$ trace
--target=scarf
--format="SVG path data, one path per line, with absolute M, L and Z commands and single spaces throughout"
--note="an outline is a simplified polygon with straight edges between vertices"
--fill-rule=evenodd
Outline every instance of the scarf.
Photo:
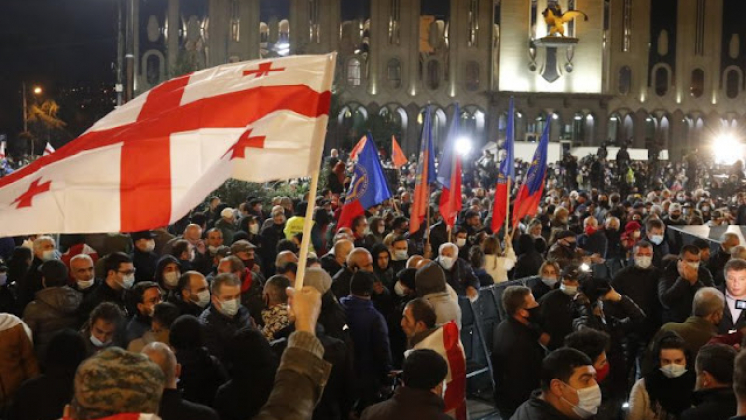
M 662 409 L 667 413 L 678 416 L 684 410 L 691 407 L 692 395 L 696 380 L 696 375 L 693 370 L 689 370 L 678 378 L 667 378 L 657 367 L 655 371 L 645 376 L 645 383 L 648 394 L 650 398 L 650 405 L 652 410 L 657 413 Z

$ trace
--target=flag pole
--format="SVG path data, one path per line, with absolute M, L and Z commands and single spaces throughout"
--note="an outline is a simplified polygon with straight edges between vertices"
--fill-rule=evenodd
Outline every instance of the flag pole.
M 319 173 L 320 173 L 319 169 L 315 169 L 311 175 L 311 181 L 308 196 L 308 200 L 303 229 L 303 235 L 299 253 L 295 284 L 295 289 L 300 290 L 303 286 L 304 277 L 311 238 L 311 232 L 316 201 L 316 197 L 318 185 Z
M 424 235 L 426 239 L 426 243 L 425 248 L 426 249 L 430 248 L 430 236 L 429 232 L 430 210 L 430 201 L 429 186 L 428 184 L 427 198 L 428 196 L 427 203 L 426 212 L 426 216 L 424 224 L 424 230 L 423 235 Z M 432 251 L 431 249 L 431 253 L 432 255 Z
M 506 205 L 505 226 L 505 230 L 506 245 L 507 247 L 507 241 L 509 229 L 509 206 L 512 186 L 511 185 L 511 181 L 512 181 L 510 177 L 509 176 L 507 180 Z

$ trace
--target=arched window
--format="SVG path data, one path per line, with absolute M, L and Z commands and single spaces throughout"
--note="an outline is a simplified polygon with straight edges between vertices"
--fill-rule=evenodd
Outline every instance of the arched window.
M 632 79 L 632 72 L 629 66 L 623 66 L 619 71 L 619 81 L 618 79 L 619 85 L 618 90 L 621 95 L 626 95 L 630 92 L 631 88 Z
M 387 68 L 387 79 L 389 87 L 393 89 L 397 89 L 401 87 L 401 63 L 397 58 L 393 58 L 388 61 Z
M 350 86 L 360 86 L 361 82 L 361 64 L 359 59 L 355 58 L 351 58 L 347 64 L 347 84 Z
M 441 78 L 441 72 L 440 63 L 436 60 L 430 60 L 427 65 L 427 85 L 430 89 L 435 90 L 439 89 Z
M 726 95 L 729 99 L 733 99 L 737 97 L 740 92 L 740 74 L 736 69 L 732 69 L 727 71 L 725 79 L 725 85 Z
M 669 86 L 669 73 L 666 68 L 661 66 L 655 70 L 654 77 L 654 85 L 655 91 L 658 96 L 663 96 L 667 94 Z
M 471 91 L 475 91 L 479 89 L 479 83 L 480 85 L 479 76 L 480 70 L 478 62 L 474 61 L 467 61 L 465 71 L 466 86 L 467 90 Z
M 693 70 L 691 75 L 690 92 L 690 96 L 697 98 L 701 97 L 704 92 L 704 70 L 700 69 Z

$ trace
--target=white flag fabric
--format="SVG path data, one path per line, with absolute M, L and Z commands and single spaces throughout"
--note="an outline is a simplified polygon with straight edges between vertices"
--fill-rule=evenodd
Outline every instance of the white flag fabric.
M 178 220 L 230 177 L 245 181 L 260 182 L 309 176 L 320 164 L 327 124 L 336 54 L 251 61 L 224 65 L 175 78 L 152 89 L 107 115 L 77 139 L 0 180 L 0 237 L 36 233 L 66 233 L 133 232 L 167 225 Z
M 414 346 L 412 350 L 429 349 L 434 351 L 441 355 L 447 363 L 448 369 L 444 399 L 446 413 L 457 420 L 467 420 L 466 399 L 466 364 L 465 353 L 460 338 L 459 329 L 455 321 L 451 321 L 444 324 Z M 405 355 L 409 354 L 409 350 Z
M 51 154 L 55 152 L 55 148 L 48 142 L 47 142 L 44 149 L 43 156 L 46 156 Z
M 0 160 L 5 159 L 6 157 L 6 141 L 2 140 L 4 141 L 0 141 Z

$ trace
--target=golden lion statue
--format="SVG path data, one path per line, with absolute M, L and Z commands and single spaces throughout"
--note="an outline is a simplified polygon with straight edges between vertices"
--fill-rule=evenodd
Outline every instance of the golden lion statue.
M 542 13 L 546 24 L 550 26 L 549 35 L 554 36 L 558 33 L 564 38 L 565 34 L 564 24 L 582 15 L 587 22 L 588 17 L 584 12 L 577 10 L 572 10 L 562 13 L 560 5 L 554 4 L 546 8 Z

